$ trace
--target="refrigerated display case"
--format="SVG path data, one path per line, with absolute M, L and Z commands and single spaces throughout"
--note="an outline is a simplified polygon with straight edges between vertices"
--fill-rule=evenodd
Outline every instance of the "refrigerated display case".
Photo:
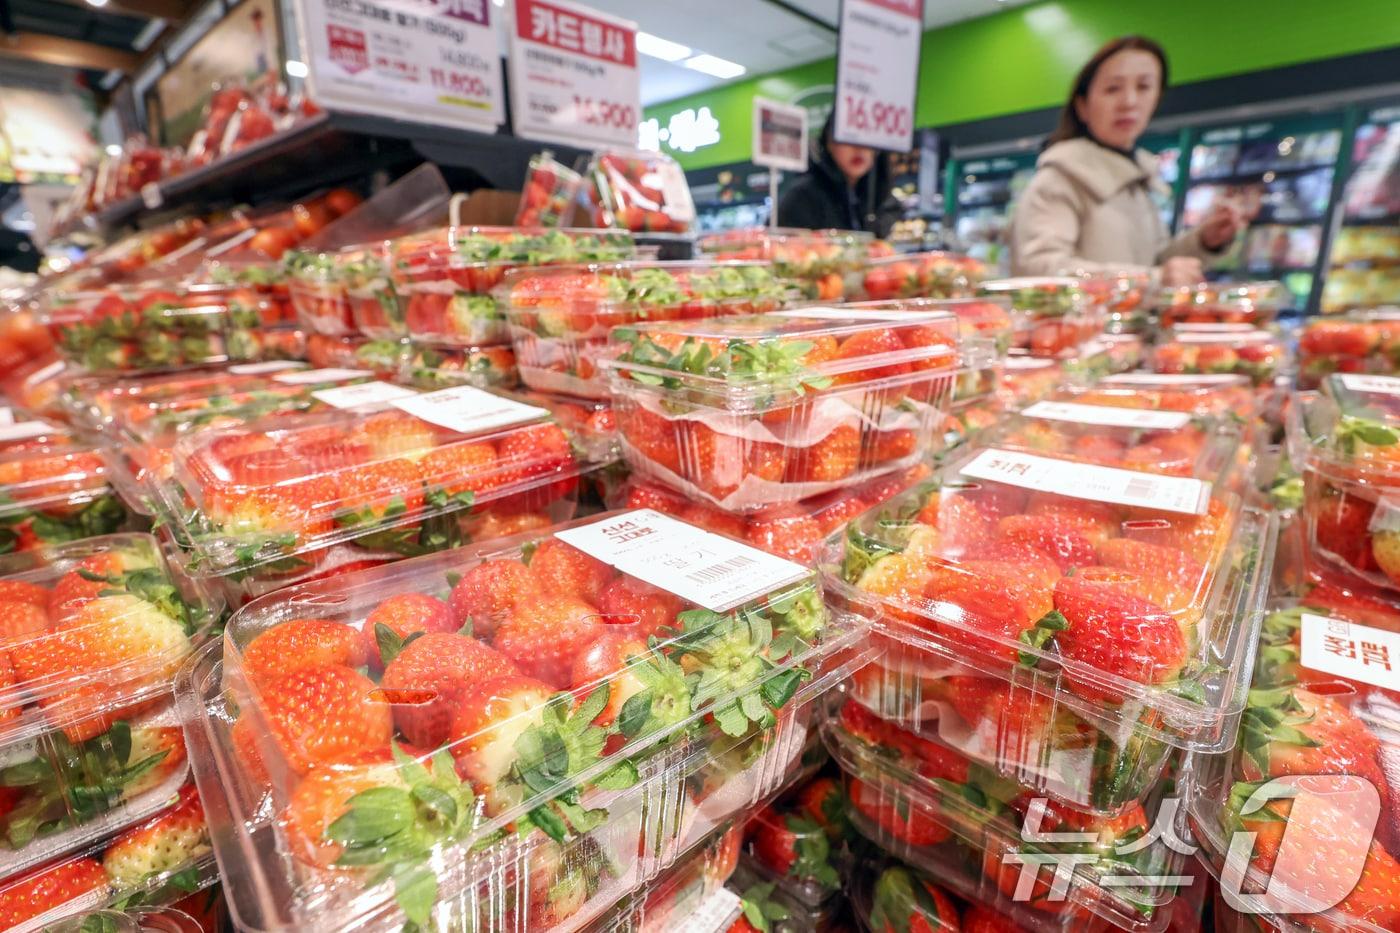
M 1341 214 L 1330 244 L 1327 278 L 1320 297 L 1320 312 L 1330 314 L 1400 304 L 1400 172 L 1400 105 L 1367 111 L 1356 129 L 1352 141 L 1349 175 L 1339 207 Z
M 1010 205 L 1022 192 L 1034 173 L 1039 151 L 1020 151 L 953 162 L 956 195 L 954 231 L 959 242 L 965 244 L 970 255 L 1003 272 L 1010 270 L 1005 237 L 1010 214 Z

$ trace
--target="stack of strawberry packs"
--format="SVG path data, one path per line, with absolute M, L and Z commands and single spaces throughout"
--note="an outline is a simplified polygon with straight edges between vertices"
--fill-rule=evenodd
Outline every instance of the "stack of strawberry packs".
M 1288 292 L 1277 282 L 1250 283 L 1216 283 L 1164 289 L 1158 299 L 1159 331 L 1151 359 L 1151 368 L 1158 373 L 1202 375 L 1244 375 L 1266 390 L 1289 368 L 1288 345 L 1271 323 L 1280 308 L 1287 304 Z
M 751 228 L 704 235 L 697 240 L 696 249 L 704 255 L 719 260 L 765 261 L 771 263 L 775 274 L 795 284 L 800 300 L 830 302 L 846 299 L 847 279 L 859 273 L 869 259 L 892 254 L 890 248 L 867 233 L 847 231 L 819 231 L 783 228 Z

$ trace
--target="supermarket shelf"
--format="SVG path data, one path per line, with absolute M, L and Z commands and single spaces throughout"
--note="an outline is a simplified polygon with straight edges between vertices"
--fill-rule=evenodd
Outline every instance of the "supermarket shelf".
M 1342 220 L 1342 226 L 1394 226 L 1400 223 L 1400 213 L 1384 213 L 1371 216 L 1361 216 L 1357 215 L 1345 216 Z
M 1359 271 L 1366 271 L 1388 269 L 1400 267 L 1400 257 L 1375 257 L 1371 258 L 1357 258 L 1344 261 L 1333 260 L 1330 265 L 1330 269 L 1349 269 Z
M 1336 167 L 1334 162 L 1306 166 L 1284 167 L 1245 172 L 1240 172 L 1217 176 L 1198 177 L 1192 176 L 1188 181 L 1188 186 L 1193 187 L 1210 184 L 1217 185 L 1233 185 L 1253 183 L 1262 183 L 1264 174 L 1273 173 L 1276 179 L 1297 176 L 1321 170 L 1334 170 Z

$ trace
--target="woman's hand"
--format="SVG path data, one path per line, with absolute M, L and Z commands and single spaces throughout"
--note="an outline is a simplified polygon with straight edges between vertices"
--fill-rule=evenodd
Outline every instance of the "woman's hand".
M 1162 264 L 1160 276 L 1162 286 L 1179 286 L 1196 284 L 1204 280 L 1203 266 L 1200 260 L 1194 257 L 1177 256 L 1166 259 Z
M 1226 247 L 1247 224 L 1240 206 L 1233 200 L 1222 200 L 1215 204 L 1206 220 L 1199 228 L 1202 244 L 1209 250 L 1218 251 Z

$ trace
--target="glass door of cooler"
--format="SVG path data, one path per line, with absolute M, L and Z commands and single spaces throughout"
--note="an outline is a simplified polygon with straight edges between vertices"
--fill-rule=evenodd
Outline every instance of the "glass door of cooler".
M 1173 229 L 1176 210 L 1177 195 L 1182 178 L 1181 164 L 1182 148 L 1180 134 L 1154 134 L 1139 139 L 1139 146 L 1157 156 L 1157 177 L 1162 183 L 1162 188 L 1153 190 L 1153 198 L 1166 229 Z
M 1190 152 L 1188 179 L 1178 229 L 1187 229 L 1203 222 L 1219 200 L 1229 198 L 1241 206 L 1249 227 L 1210 274 L 1213 279 L 1281 280 L 1295 298 L 1295 311 L 1307 309 L 1320 271 L 1320 251 L 1342 139 L 1343 113 L 1288 120 L 1263 121 L 1202 130 Z
M 1326 280 L 1319 305 L 1323 314 L 1400 305 L 1400 105 L 1368 111 L 1362 115 L 1352 140 L 1349 173 L 1341 199 L 1339 224 L 1332 235 Z
M 969 254 L 987 263 L 990 268 L 1005 274 L 1009 262 L 1006 235 L 1011 204 L 1026 186 L 1034 173 L 1038 152 L 1017 152 L 958 161 L 953 164 L 956 210 L 954 231 L 958 241 Z

